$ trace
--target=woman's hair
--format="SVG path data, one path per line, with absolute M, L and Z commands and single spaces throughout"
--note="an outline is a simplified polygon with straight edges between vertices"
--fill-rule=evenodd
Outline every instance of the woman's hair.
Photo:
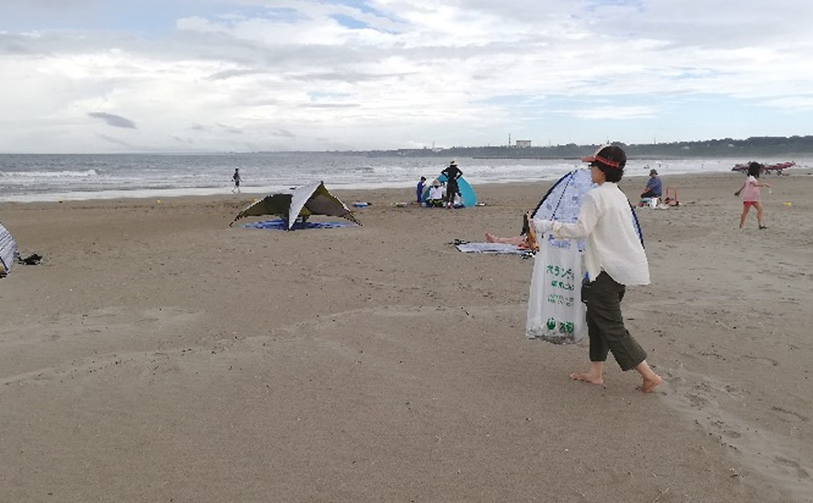
M 597 162 L 595 164 L 605 175 L 605 180 L 609 182 L 617 183 L 622 179 L 623 175 L 623 169 L 608 167 L 601 163 Z
M 754 162 L 749 163 L 749 164 L 747 172 L 749 176 L 754 176 L 755 178 L 759 178 L 761 170 L 762 170 L 762 166 L 760 163 Z
M 614 146 L 605 146 L 595 155 L 595 159 L 591 164 L 596 165 L 606 176 L 605 181 L 617 183 L 623 178 L 623 172 L 626 162 L 626 154 L 620 147 Z M 616 166 L 611 166 L 601 161 L 606 159 Z

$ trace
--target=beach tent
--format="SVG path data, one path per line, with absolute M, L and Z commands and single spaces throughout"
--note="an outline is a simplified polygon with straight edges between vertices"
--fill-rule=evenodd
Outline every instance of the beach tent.
M 583 199 L 586 193 L 596 186 L 592 181 L 589 169 L 579 168 L 566 174 L 556 181 L 542 198 L 532 213 L 532 217 L 536 219 L 555 220 L 568 223 L 572 223 L 577 221 Z M 630 204 L 634 228 L 643 246 L 644 243 L 643 236 L 634 207 Z M 584 240 L 577 240 L 579 250 L 584 250 Z
M 17 253 L 17 245 L 15 241 L 8 230 L 0 222 L 0 277 L 7 275 Z
M 457 178 L 459 192 L 461 196 L 461 203 L 463 207 L 473 207 L 476 205 L 477 201 L 476 193 L 468 182 L 461 176 Z M 424 191 L 421 198 L 421 202 L 426 202 L 431 188 L 431 184 L 428 184 Z M 446 175 L 441 174 L 437 178 L 438 182 L 445 183 L 447 180 Z
M 324 215 L 341 217 L 360 225 L 353 213 L 342 201 L 328 191 L 323 182 L 319 181 L 286 191 L 270 194 L 248 206 L 237 214 L 232 224 L 239 219 L 250 216 L 277 215 L 287 220 L 287 229 L 291 229 L 297 217 L 307 217 L 313 215 Z

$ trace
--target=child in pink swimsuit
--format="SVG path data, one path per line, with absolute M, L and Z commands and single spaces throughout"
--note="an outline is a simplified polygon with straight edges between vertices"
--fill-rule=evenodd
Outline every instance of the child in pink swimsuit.
M 735 196 L 739 196 L 742 192 L 743 200 L 743 210 L 740 221 L 740 228 L 744 228 L 744 223 L 751 206 L 756 207 L 759 230 L 768 228 L 763 223 L 763 210 L 760 196 L 759 187 L 771 187 L 771 185 L 766 183 L 759 183 L 758 179 L 763 166 L 756 162 L 750 162 L 747 172 L 748 174 L 746 181 L 740 189 L 735 192 Z

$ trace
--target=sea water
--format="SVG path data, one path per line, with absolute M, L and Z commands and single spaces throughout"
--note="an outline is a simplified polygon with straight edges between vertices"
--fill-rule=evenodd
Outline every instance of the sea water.
M 143 198 L 227 194 L 233 189 L 232 176 L 235 168 L 239 168 L 242 180 L 241 192 L 252 194 L 264 194 L 321 180 L 332 189 L 413 188 L 422 175 L 431 181 L 449 164 L 450 158 L 438 157 L 369 156 L 362 154 L 334 153 L 297 153 L 156 154 L 73 154 L 69 155 L 23 154 L 0 154 L 0 202 L 24 202 L 124 198 Z M 483 159 L 460 157 L 457 161 L 469 183 L 476 188 L 477 184 L 553 180 L 583 164 L 576 159 Z M 650 168 L 656 168 L 662 177 L 677 174 L 729 171 L 735 163 L 728 159 L 693 159 L 689 160 L 630 160 L 627 165 L 625 177 L 647 176 Z

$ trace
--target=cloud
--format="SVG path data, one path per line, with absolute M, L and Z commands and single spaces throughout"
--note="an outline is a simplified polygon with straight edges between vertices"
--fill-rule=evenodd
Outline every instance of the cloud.
M 320 103 L 310 103 L 299 105 L 303 108 L 319 108 L 323 109 L 334 108 L 332 109 L 361 108 L 363 105 L 356 103 L 326 103 L 322 102 Z
M 270 132 L 270 134 L 276 137 L 285 138 L 294 138 L 297 136 L 292 133 L 292 132 L 282 129 L 281 129 L 274 131 Z
M 118 139 L 102 134 L 97 134 L 96 136 L 101 139 L 105 141 L 115 145 L 127 147 L 129 149 L 133 149 L 133 145 L 123 140 Z
M 259 75 L 266 74 L 269 72 L 265 70 L 237 69 L 231 69 L 216 72 L 208 77 L 209 80 L 222 80 L 246 76 Z
M 98 12 L 86 23 L 59 2 L 44 0 L 6 7 L 0 26 L 0 150 L 49 148 L 105 151 L 111 142 L 98 142 L 88 115 L 112 127 L 139 129 L 139 142 L 157 150 L 179 148 L 179 137 L 214 150 L 236 150 L 244 146 L 309 150 L 344 144 L 352 148 L 396 148 L 411 142 L 438 146 L 499 143 L 509 133 L 541 143 L 587 143 L 605 134 L 609 124 L 623 129 L 624 142 L 648 141 L 654 123 L 660 140 L 698 139 L 697 134 L 731 135 L 730 111 L 747 110 L 760 116 L 752 130 L 765 136 L 777 131 L 806 134 L 813 84 L 813 66 L 800 64 L 813 50 L 813 36 L 805 24 L 813 14 L 813 3 L 779 0 L 767 4 L 755 0 L 704 2 L 697 0 L 583 0 L 450 1 L 400 0 L 374 1 L 247 0 L 150 2 L 150 19 L 134 14 L 125 1 L 71 0 L 75 12 Z M 679 103 L 701 97 L 707 114 L 702 129 L 696 126 L 697 110 Z M 36 141 L 43 130 L 62 132 L 65 144 Z M 138 119 L 138 123 L 119 115 L 87 110 L 116 110 Z
M 243 132 L 240 128 L 222 124 L 218 123 L 216 124 L 215 124 L 220 130 L 225 131 L 232 134 L 242 134 Z
M 620 107 L 616 106 L 599 106 L 599 107 L 571 110 L 561 110 L 562 114 L 590 120 L 602 120 L 606 119 L 619 120 L 625 120 L 645 118 L 652 118 L 657 116 L 657 109 L 651 107 L 637 106 Z
M 87 115 L 93 118 L 101 119 L 108 125 L 112 127 L 136 129 L 137 128 L 134 122 L 121 116 L 102 112 L 92 112 Z

